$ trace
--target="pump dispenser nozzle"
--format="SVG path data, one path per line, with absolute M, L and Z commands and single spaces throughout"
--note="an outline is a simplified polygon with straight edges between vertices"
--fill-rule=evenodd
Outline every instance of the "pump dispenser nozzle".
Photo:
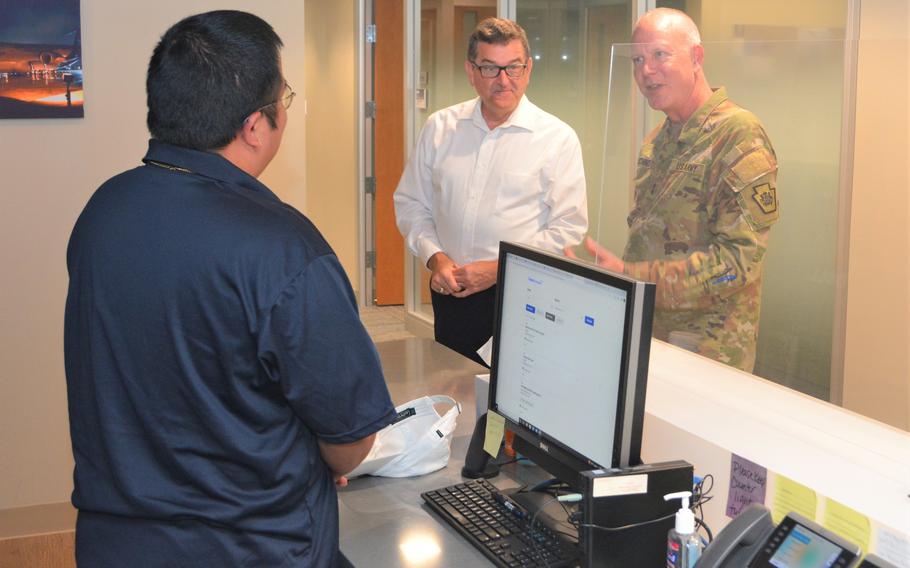
M 682 503 L 682 507 L 677 512 L 675 518 L 675 528 L 678 533 L 683 534 L 690 534 L 695 532 L 695 516 L 689 507 L 689 501 L 692 495 L 691 491 L 684 491 L 664 495 L 665 502 L 674 499 L 681 499 Z
M 700 538 L 695 532 L 695 514 L 689 507 L 692 494 L 689 490 L 664 495 L 665 502 L 674 499 L 681 499 L 682 506 L 675 516 L 675 528 L 669 530 L 667 544 L 667 566 L 675 568 L 694 568 L 701 555 L 703 544 Z

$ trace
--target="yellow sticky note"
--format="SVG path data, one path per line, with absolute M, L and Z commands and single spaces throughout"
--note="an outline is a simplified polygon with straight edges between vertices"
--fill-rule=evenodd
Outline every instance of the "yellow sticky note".
M 816 493 L 811 489 L 781 475 L 776 475 L 772 510 L 775 523 L 779 523 L 787 513 L 793 511 L 811 520 L 815 520 L 817 501 Z
M 504 418 L 490 409 L 487 413 L 485 436 L 484 450 L 493 457 L 497 458 L 504 433 Z
M 823 526 L 835 533 L 860 546 L 864 552 L 869 550 L 869 546 L 871 531 L 871 524 L 867 517 L 831 499 L 826 499 L 826 503 Z

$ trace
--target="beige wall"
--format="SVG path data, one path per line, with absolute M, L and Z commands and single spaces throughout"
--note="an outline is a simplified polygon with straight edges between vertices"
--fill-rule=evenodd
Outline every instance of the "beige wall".
M 0 509 L 67 500 L 71 489 L 72 461 L 68 431 L 62 343 L 62 322 L 66 290 L 65 249 L 71 227 L 91 192 L 109 176 L 137 165 L 146 148 L 144 81 L 147 63 L 158 36 L 181 17 L 214 8 L 250 9 L 253 4 L 237 0 L 158 0 L 154 3 L 82 0 L 82 36 L 85 71 L 85 118 L 60 120 L 0 120 L 0 267 Z M 301 105 L 292 109 L 283 149 L 263 178 L 283 199 L 299 207 L 306 203 L 304 181 L 304 116 Z M 258 3 L 254 11 L 272 23 L 286 44 L 283 54 L 285 73 L 294 87 L 303 84 L 303 3 L 289 0 Z
M 701 0 L 698 11 L 699 25 L 704 40 L 721 41 L 735 39 L 734 27 L 729 25 L 730 22 L 746 22 L 753 26 L 781 27 L 781 20 L 786 20 L 786 26 L 794 28 L 839 28 L 843 26 L 843 0 L 836 0 L 829 9 L 824 1 L 788 2 L 785 9 L 780 2 L 756 2 L 752 0 Z M 762 37 L 770 37 L 770 30 L 766 30 Z
M 910 130 L 908 78 L 910 11 L 905 0 L 864 0 L 862 6 L 857 87 L 857 105 L 849 262 L 845 365 L 844 407 L 907 430 L 910 426 L 910 294 L 908 287 L 910 276 L 910 150 L 907 137 Z
M 306 143 L 306 184 L 308 189 L 305 213 L 314 221 L 338 255 L 354 287 L 358 288 L 361 264 L 358 254 L 358 149 L 357 126 L 358 117 L 357 74 L 356 0 L 314 0 L 306 3 L 305 49 L 307 116 Z

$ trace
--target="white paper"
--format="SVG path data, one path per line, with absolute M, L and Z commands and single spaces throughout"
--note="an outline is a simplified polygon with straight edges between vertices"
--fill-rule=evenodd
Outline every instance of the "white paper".
M 638 475 L 620 475 L 595 478 L 593 481 L 593 489 L 592 494 L 594 498 L 612 496 L 648 493 L 648 474 L 640 474 Z
M 492 337 L 476 352 L 486 364 L 488 367 L 491 366 L 492 352 Z

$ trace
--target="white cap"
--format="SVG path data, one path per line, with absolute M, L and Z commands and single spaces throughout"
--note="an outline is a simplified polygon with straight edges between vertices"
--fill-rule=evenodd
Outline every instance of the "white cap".
M 695 532 L 695 517 L 694 512 L 689 509 L 689 500 L 692 495 L 690 491 L 684 491 L 665 495 L 664 498 L 667 502 L 672 499 L 682 499 L 682 506 L 677 512 L 675 516 L 675 529 L 677 533 L 684 534 L 690 534 Z

